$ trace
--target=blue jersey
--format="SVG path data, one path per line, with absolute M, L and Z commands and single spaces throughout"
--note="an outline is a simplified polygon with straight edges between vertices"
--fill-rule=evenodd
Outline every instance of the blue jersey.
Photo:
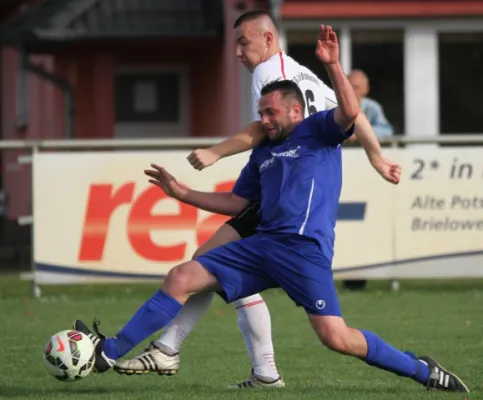
M 334 121 L 334 110 L 315 113 L 301 122 L 284 141 L 266 141 L 254 149 L 247 164 L 242 171 L 233 189 L 234 194 L 252 201 L 260 201 L 261 221 L 257 231 L 269 233 L 303 235 L 316 240 L 328 261 L 332 260 L 335 235 L 334 231 L 342 182 L 342 165 L 340 144 L 353 134 L 353 127 L 345 133 Z

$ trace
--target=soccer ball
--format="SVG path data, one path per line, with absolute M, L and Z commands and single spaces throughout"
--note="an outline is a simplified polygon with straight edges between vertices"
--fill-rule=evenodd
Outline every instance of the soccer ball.
M 50 338 L 45 347 L 44 354 L 44 361 L 48 371 L 52 375 L 57 379 L 61 381 L 75 381 L 86 377 L 93 369 L 95 358 L 95 349 L 91 340 L 84 334 L 80 332 L 72 330 L 66 330 L 57 333 Z

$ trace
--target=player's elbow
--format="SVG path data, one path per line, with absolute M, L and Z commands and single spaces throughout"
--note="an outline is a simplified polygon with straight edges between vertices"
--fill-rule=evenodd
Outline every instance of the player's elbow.
M 345 130 L 349 129 L 356 121 L 359 115 L 360 111 L 359 105 L 350 105 L 344 108 L 340 107 L 335 111 L 334 117 L 336 122 L 339 126 Z
M 345 110 L 344 109 L 343 115 L 346 121 L 348 126 L 352 126 L 355 122 L 359 115 L 361 111 L 361 110 L 358 104 L 350 104 L 352 105 Z

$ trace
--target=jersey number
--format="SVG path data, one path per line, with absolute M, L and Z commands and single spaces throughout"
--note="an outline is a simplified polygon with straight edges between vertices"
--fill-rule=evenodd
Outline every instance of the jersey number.
M 313 92 L 310 90 L 306 90 L 305 92 L 305 96 L 306 104 L 308 109 L 309 115 L 311 115 L 317 112 L 317 110 L 313 103 L 315 100 Z

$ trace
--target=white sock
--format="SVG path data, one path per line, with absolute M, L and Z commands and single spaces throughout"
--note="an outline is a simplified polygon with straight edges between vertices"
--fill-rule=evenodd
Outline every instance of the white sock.
M 271 334 L 271 320 L 268 308 L 260 295 L 256 294 L 239 300 L 234 303 L 238 316 L 238 324 L 242 334 L 251 360 L 255 375 L 268 380 L 275 380 L 280 378 L 275 364 L 274 351 Z
M 203 292 L 191 296 L 177 315 L 165 329 L 156 343 L 164 351 L 168 354 L 173 355 L 180 351 L 181 344 L 183 341 L 191 331 L 196 323 L 211 305 L 215 293 L 207 292 Z

